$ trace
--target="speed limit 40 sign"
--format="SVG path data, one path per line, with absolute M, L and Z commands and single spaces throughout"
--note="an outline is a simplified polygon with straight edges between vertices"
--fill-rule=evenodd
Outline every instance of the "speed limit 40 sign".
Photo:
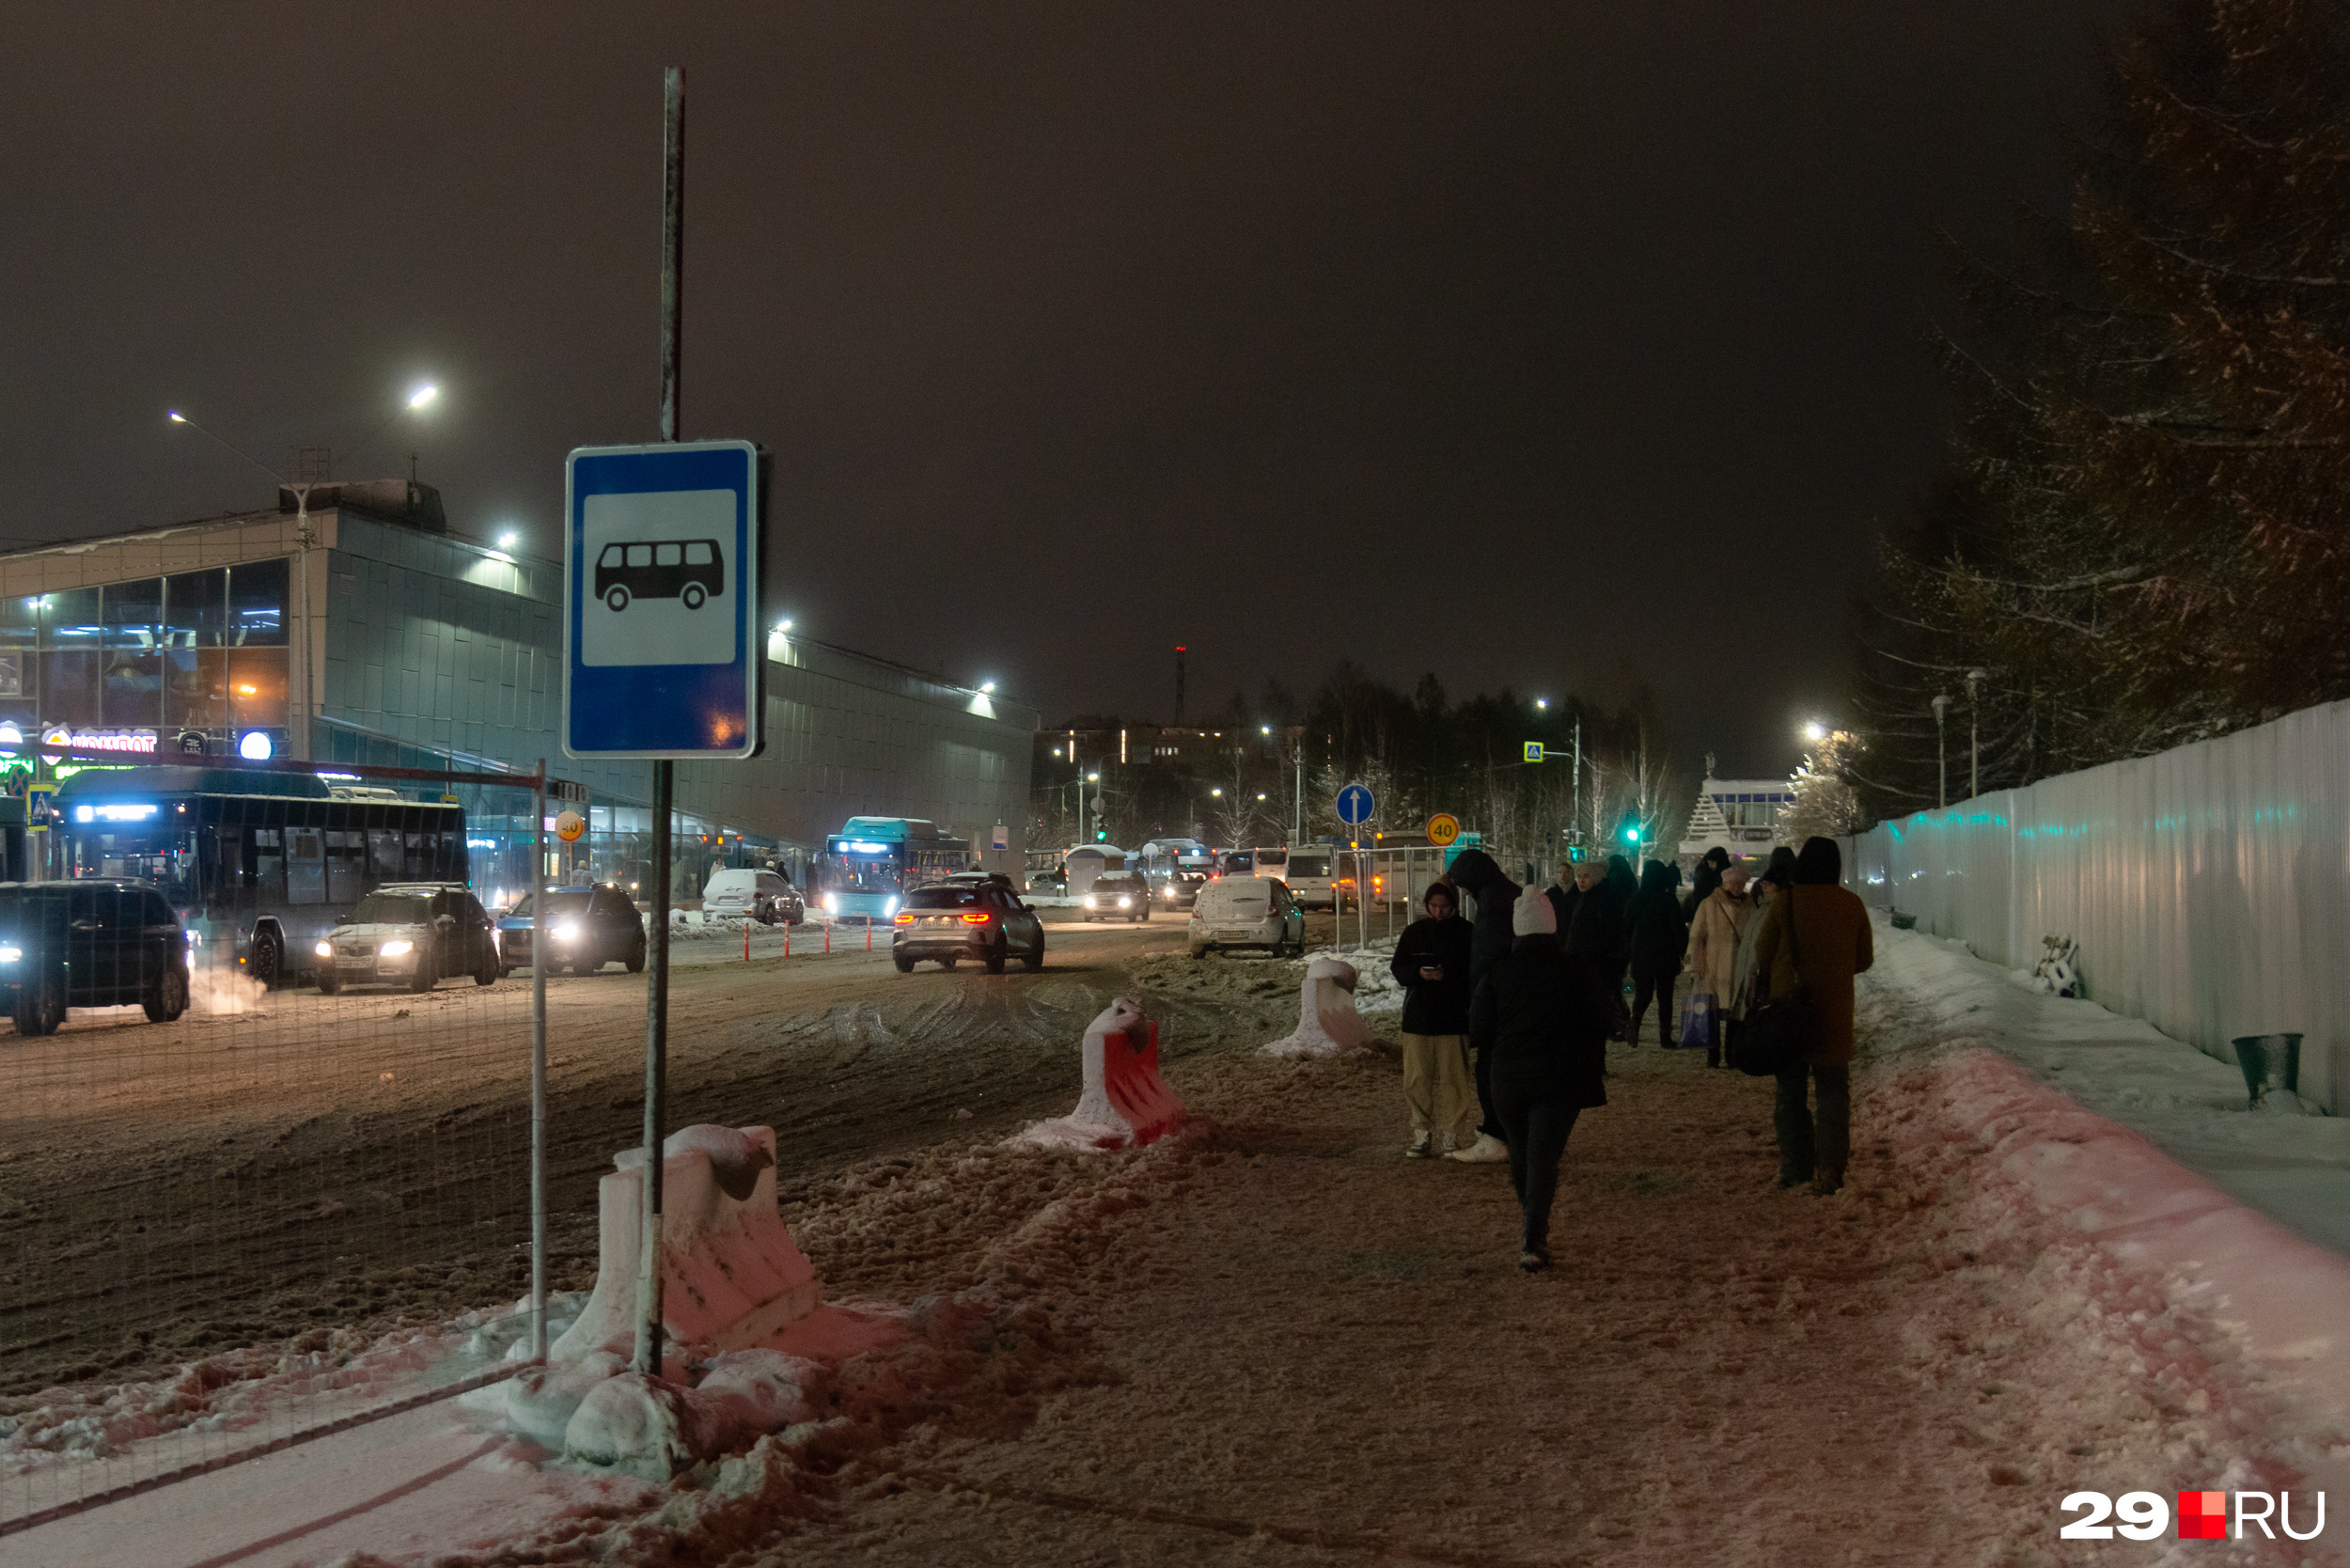
M 1456 840 L 1461 829 L 1457 818 L 1449 813 L 1438 813 L 1428 820 L 1426 826 L 1426 835 L 1431 844 L 1439 847 L 1449 846 Z

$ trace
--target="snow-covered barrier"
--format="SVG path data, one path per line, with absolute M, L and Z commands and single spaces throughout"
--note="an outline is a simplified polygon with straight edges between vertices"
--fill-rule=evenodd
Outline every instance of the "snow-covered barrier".
M 1367 1048 L 1371 1032 L 1355 1010 L 1354 994 L 1359 973 L 1353 964 L 1332 957 L 1319 956 L 1308 963 L 1301 984 L 1300 1017 L 1296 1031 L 1261 1048 L 1265 1054 L 1303 1057 L 1328 1057 L 1352 1053 Z
M 1082 1043 L 1083 1085 L 1078 1105 L 1070 1116 L 1033 1124 L 1007 1141 L 1047 1147 L 1106 1151 L 1146 1146 L 1183 1127 L 1188 1119 L 1186 1107 L 1159 1074 L 1157 1023 L 1144 1018 L 1137 1002 L 1120 996 L 1090 1022 Z
M 763 1125 L 737 1129 L 700 1123 L 676 1132 L 664 1144 L 661 1257 L 665 1333 L 672 1344 L 726 1351 L 755 1345 L 819 1305 L 821 1282 L 779 1218 L 774 1183 L 774 1132 Z M 616 1168 L 600 1182 L 600 1253 L 597 1278 L 587 1309 L 549 1352 L 554 1362 L 577 1361 L 601 1349 L 626 1355 L 634 1340 L 640 1254 L 643 1151 L 632 1149 L 616 1155 Z

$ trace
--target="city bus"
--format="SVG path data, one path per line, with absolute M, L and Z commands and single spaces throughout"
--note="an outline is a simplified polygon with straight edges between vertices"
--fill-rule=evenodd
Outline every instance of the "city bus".
M 968 840 L 940 833 L 933 822 L 919 819 L 853 817 L 828 840 L 818 867 L 822 908 L 835 918 L 886 921 L 894 916 L 905 893 L 967 869 L 971 859 Z
M 464 813 L 460 806 L 401 800 L 378 788 L 337 792 L 315 775 L 180 766 L 86 769 L 62 783 L 55 799 L 56 867 L 68 878 L 117 878 L 149 882 L 161 888 L 196 938 L 197 964 L 235 964 L 267 986 L 301 981 L 312 969 L 314 946 L 368 892 L 388 882 L 467 883 L 468 873 Z

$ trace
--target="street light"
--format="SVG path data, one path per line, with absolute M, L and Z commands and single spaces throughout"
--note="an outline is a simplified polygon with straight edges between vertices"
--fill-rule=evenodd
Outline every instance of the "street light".
M 981 683 L 977 689 L 983 695 L 992 695 L 995 691 L 997 683 L 992 680 Z
M 1977 666 L 1966 675 L 1970 711 L 1970 799 L 1980 798 L 1980 703 L 1982 685 L 1988 682 L 1988 670 Z
M 1951 699 L 1948 695 L 1937 695 L 1931 700 L 1937 729 L 1938 803 L 1939 808 L 1947 808 L 1947 769 L 1946 717 Z
M 1538 710 L 1546 710 L 1548 705 L 1546 698 L 1539 698 L 1535 699 L 1535 705 Z
M 413 393 L 407 400 L 407 407 L 411 410 L 420 410 L 437 398 L 438 392 L 437 386 L 428 383 Z
M 1806 739 L 1816 744 L 1825 739 L 1827 732 L 1825 727 L 1817 721 L 1810 721 L 1804 726 L 1803 732 Z

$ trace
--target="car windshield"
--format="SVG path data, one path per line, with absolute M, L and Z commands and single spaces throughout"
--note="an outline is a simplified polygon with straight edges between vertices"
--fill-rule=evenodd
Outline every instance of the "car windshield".
M 590 889 L 559 889 L 547 893 L 547 912 L 552 917 L 582 914 L 588 909 L 591 895 Z M 525 895 L 510 912 L 513 917 L 530 917 L 534 915 L 533 899 Z
M 904 908 L 911 910 L 944 910 L 975 906 L 979 902 L 979 888 L 968 886 L 932 886 L 913 891 L 905 897 Z
M 423 924 L 429 922 L 431 901 L 427 895 L 379 892 L 369 894 L 362 899 L 352 916 L 352 924 Z

